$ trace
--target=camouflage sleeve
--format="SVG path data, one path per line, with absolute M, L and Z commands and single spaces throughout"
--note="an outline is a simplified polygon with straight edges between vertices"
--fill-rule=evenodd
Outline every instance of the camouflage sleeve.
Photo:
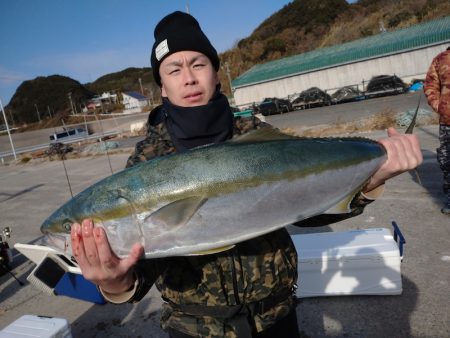
M 154 126 L 147 125 L 147 135 L 145 139 L 141 141 L 136 144 L 135 149 L 133 153 L 128 159 L 126 165 L 127 168 L 156 157 L 163 156 L 174 152 L 175 149 L 168 133 L 162 122 L 160 125 Z
M 254 115 L 250 117 L 243 117 L 239 116 L 234 118 L 234 121 L 233 136 L 236 136 L 244 134 L 252 130 L 254 130 L 262 128 L 269 128 L 273 127 L 271 125 L 264 122 L 263 122 L 255 116 Z
M 426 96 L 429 104 L 435 112 L 438 112 L 439 102 L 440 104 L 441 86 L 437 70 L 436 65 L 437 60 L 435 58 L 430 66 L 428 71 L 426 77 L 424 85 L 424 93 Z

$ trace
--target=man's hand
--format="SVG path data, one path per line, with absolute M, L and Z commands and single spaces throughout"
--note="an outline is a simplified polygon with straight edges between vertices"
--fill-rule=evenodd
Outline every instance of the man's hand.
M 387 130 L 388 136 L 377 141 L 384 146 L 387 152 L 387 160 L 375 173 L 363 189 L 363 194 L 370 191 L 385 183 L 386 180 L 407 171 L 414 169 L 422 163 L 422 154 L 417 136 L 412 134 L 399 134 L 394 128 L 390 128 Z
M 75 223 L 72 225 L 71 236 L 73 254 L 82 271 L 84 277 L 88 280 L 99 286 L 103 290 L 109 293 L 120 293 L 128 290 L 133 284 L 135 280 L 133 272 L 133 267 L 144 252 L 143 247 L 139 244 L 134 245 L 129 256 L 123 259 L 118 258 L 111 249 L 107 237 L 103 228 L 98 227 L 94 227 L 92 220 L 83 220 L 82 225 Z

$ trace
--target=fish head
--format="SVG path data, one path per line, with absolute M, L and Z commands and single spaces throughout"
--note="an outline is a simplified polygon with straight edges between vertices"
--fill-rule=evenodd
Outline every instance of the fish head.
M 52 233 L 61 233 L 70 234 L 72 224 L 78 221 L 73 215 L 71 206 L 66 204 L 57 210 L 52 214 L 42 223 L 41 228 L 41 232 L 45 234 Z
M 55 248 L 66 253 L 70 251 L 71 245 L 70 246 L 71 241 L 70 234 L 73 223 L 81 222 L 79 221 L 83 218 L 74 217 L 73 209 L 70 204 L 66 204 L 57 210 L 45 220 L 42 224 L 40 228 L 41 232 L 45 235 L 43 241 L 45 245 Z
M 55 249 L 58 251 L 63 252 L 61 253 L 72 255 L 72 251 L 71 240 L 70 234 L 56 233 L 46 233 L 42 240 L 41 244 Z
M 91 219 L 96 226 L 104 227 L 105 223 L 110 222 L 116 218 L 121 218 L 128 213 L 132 213 L 133 209 L 127 199 L 121 195 L 126 193 L 122 190 L 94 185 L 79 194 L 68 201 L 49 216 L 42 224 L 40 228 L 41 232 L 45 235 L 43 240 L 45 245 L 67 252 L 70 248 L 71 240 L 70 235 L 72 226 L 75 222 L 81 224 L 84 219 Z

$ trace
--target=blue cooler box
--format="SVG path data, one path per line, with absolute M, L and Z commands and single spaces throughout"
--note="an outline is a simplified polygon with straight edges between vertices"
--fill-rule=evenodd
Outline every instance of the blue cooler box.
M 61 295 L 79 299 L 91 302 L 98 304 L 105 304 L 106 302 L 101 294 L 93 283 L 85 279 L 82 275 L 74 273 L 66 272 L 64 275 L 55 287 L 54 291 L 56 295 Z

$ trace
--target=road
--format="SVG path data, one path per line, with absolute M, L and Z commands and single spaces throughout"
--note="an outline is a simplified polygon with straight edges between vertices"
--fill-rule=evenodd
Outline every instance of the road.
M 147 121 L 148 113 L 140 113 L 138 114 L 127 115 L 99 121 L 94 121 L 87 123 L 89 130 L 97 135 L 106 134 L 110 132 L 122 133 L 130 131 L 130 126 L 134 123 Z M 18 149 L 32 147 L 43 144 L 49 144 L 49 136 L 55 132 L 55 128 L 48 128 L 20 133 L 15 133 L 11 135 L 15 148 Z M 3 134 L 0 137 L 0 152 L 7 152 L 11 151 L 10 143 L 7 135 Z M 61 128 L 56 128 L 58 130 L 62 130 L 62 126 Z
M 0 159 L 3 161 L 4 158 L 12 157 L 16 154 L 16 158 L 20 154 L 32 152 L 39 150 L 45 149 L 49 147 L 49 143 L 45 143 L 43 144 L 38 144 L 34 145 L 6 151 L 0 152 Z M 82 137 L 78 137 L 58 140 L 58 143 L 66 144 L 86 141 L 93 140 L 98 140 L 108 136 L 114 136 L 120 133 L 114 130 L 104 133 L 96 133 L 86 136 Z
M 443 198 L 442 188 L 442 176 L 436 162 L 437 125 L 416 128 L 424 156 L 424 164 L 417 169 L 423 185 L 418 184 L 414 173 L 406 173 L 389 181 L 383 196 L 367 207 L 362 215 L 337 223 L 314 228 L 288 228 L 293 233 L 336 231 L 382 227 L 389 228 L 393 219 L 398 223 L 406 239 L 405 256 L 401 266 L 403 285 L 403 294 L 398 296 L 353 296 L 306 298 L 300 300 L 297 310 L 302 337 L 450 337 L 450 219 L 439 212 Z M 66 297 L 45 295 L 26 281 L 26 277 L 35 266 L 16 253 L 12 272 L 26 284 L 21 287 L 8 273 L 0 277 L 0 330 L 24 314 L 64 317 L 69 320 L 73 337 L 142 337 L 165 338 L 169 337 L 159 327 L 161 299 L 155 288 L 140 302 L 136 304 L 111 305 L 97 305 Z M 9 226 L 13 229 L 10 243 L 30 243 L 40 237 L 39 226 L 48 215 L 70 197 L 62 163 L 58 161 L 32 161 L 26 164 L 0 166 L 0 213 L 2 217 L 0 227 Z M 271 116 L 268 120 L 278 126 L 296 127 L 295 123 L 323 124 L 338 117 L 351 120 L 363 110 L 379 111 L 385 101 L 380 98 L 369 102 L 313 109 L 276 116 Z M 74 194 L 110 174 L 108 162 L 103 155 L 69 160 L 65 163 Z M 415 95 L 406 95 L 386 98 L 391 109 L 397 105 L 400 112 L 414 108 L 417 103 Z M 109 155 L 114 173 L 123 168 L 128 152 Z M 384 136 L 384 130 L 363 134 L 374 139 Z

